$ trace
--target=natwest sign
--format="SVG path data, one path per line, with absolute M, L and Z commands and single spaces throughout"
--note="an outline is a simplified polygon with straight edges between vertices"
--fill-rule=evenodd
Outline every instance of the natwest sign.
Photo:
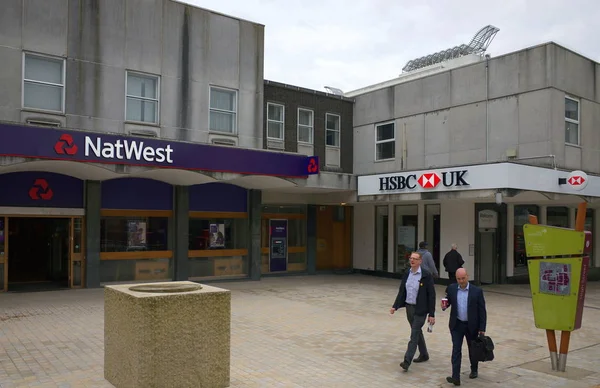
M 0 123 L 0 156 L 5 156 L 93 163 L 134 165 L 138 166 L 172 168 L 187 170 L 262 175 L 283 177 L 302 178 L 319 173 L 319 158 L 296 154 L 290 154 L 238 147 L 224 147 L 205 144 L 154 138 L 147 138 L 105 133 L 97 133 Z
M 463 168 L 462 170 L 451 170 L 440 172 L 426 172 L 417 174 L 413 173 L 401 174 L 390 176 L 379 177 L 379 190 L 383 192 L 390 191 L 398 191 L 413 190 L 419 187 L 426 190 L 435 188 L 441 185 L 446 188 L 466 186 L 470 185 L 466 177 L 468 170 Z
M 145 145 L 144 141 L 128 140 L 124 140 L 118 139 L 113 142 L 104 142 L 101 137 L 96 136 L 94 140 L 89 136 L 85 136 L 85 157 L 92 155 L 99 158 L 114 159 L 132 161 L 140 161 L 172 164 L 174 163 L 172 158 L 173 150 L 169 144 L 164 147 L 154 147 Z

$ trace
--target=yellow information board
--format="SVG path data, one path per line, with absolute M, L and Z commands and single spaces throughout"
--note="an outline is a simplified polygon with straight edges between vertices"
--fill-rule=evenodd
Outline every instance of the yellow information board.
M 526 253 L 527 257 L 559 256 L 566 255 L 583 255 L 584 250 L 585 234 L 583 231 L 577 231 L 569 229 L 536 224 L 525 224 L 523 227 Z
M 577 258 L 535 259 L 528 259 L 528 266 L 533 305 L 534 318 L 536 327 L 542 329 L 569 331 L 577 330 L 580 325 L 580 317 L 578 322 L 580 294 L 585 292 L 585 279 L 582 285 L 583 257 Z

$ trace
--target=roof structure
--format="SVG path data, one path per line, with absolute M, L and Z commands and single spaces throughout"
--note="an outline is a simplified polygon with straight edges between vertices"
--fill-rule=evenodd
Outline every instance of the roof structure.
M 469 44 L 464 44 L 415 59 L 408 61 L 401 71 L 406 72 L 415 70 L 435 64 L 452 59 L 472 54 L 483 55 L 499 30 L 499 28 L 489 25 L 484 27 L 476 33 Z

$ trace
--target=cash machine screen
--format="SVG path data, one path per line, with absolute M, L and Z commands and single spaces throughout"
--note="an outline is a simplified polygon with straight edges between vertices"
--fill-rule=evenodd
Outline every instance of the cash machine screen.
M 272 238 L 271 241 L 271 258 L 280 259 L 284 259 L 287 257 L 287 253 L 286 240 L 285 238 Z

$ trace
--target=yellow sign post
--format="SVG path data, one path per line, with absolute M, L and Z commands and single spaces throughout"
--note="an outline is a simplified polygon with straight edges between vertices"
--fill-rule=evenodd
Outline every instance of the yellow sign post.
M 579 329 L 581 325 L 589 265 L 589 252 L 591 252 L 591 232 L 584 231 L 586 204 L 582 202 L 578 209 L 575 229 L 561 228 L 537 224 L 537 217 L 529 215 L 529 224 L 523 225 L 526 254 L 529 259 L 528 266 L 535 324 L 537 328 L 546 330 L 551 362 L 553 370 L 565 371 L 571 331 Z M 555 330 L 561 330 L 560 351 L 557 355 L 557 346 Z

